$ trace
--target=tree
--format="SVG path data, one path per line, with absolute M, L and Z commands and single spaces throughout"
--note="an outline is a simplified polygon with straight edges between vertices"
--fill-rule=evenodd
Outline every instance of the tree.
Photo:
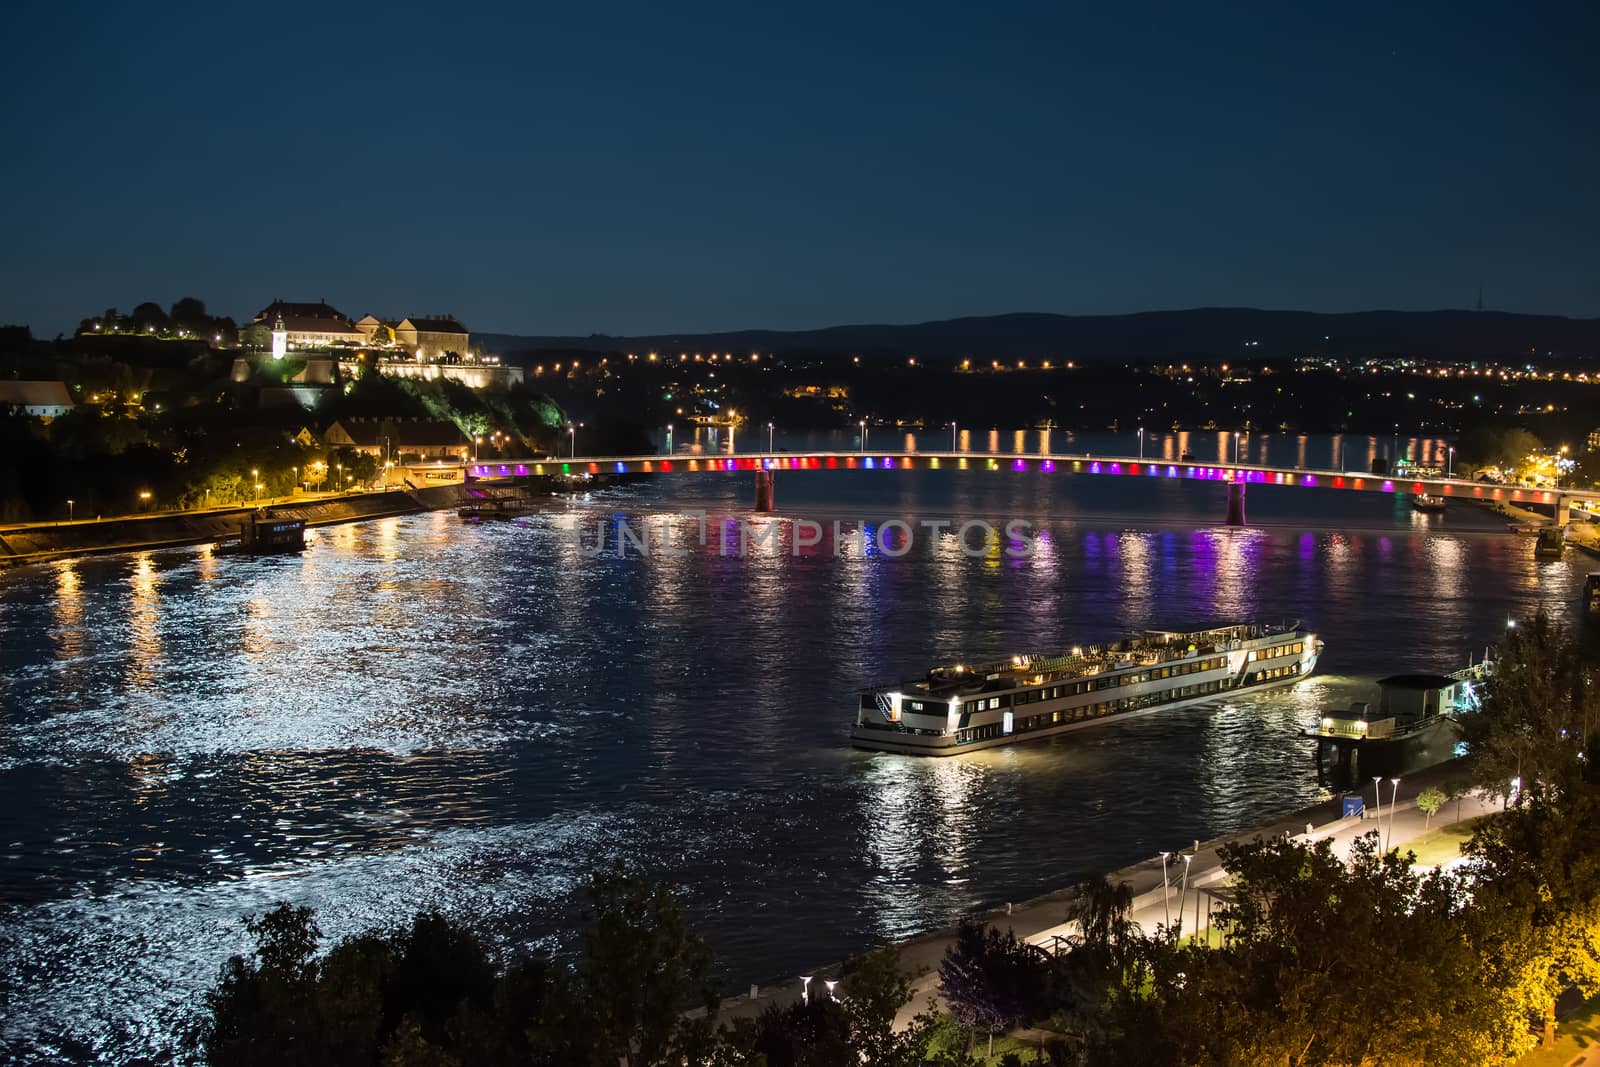
M 149 333 L 162 334 L 170 331 L 171 321 L 160 305 L 152 302 L 144 302 L 135 307 L 130 316 L 133 328 L 139 333 Z
M 1471 754 L 1475 782 L 1491 796 L 1515 797 L 1518 804 L 1548 805 L 1574 794 L 1591 764 L 1581 755 L 1589 750 L 1600 706 L 1593 674 L 1577 641 L 1542 612 L 1509 631 L 1502 642 L 1478 712 L 1462 717 L 1463 735 Z
M 1334 854 L 1331 842 L 1257 841 L 1222 849 L 1230 883 L 1216 922 L 1225 939 L 1220 948 L 1146 939 L 1135 985 L 1107 1003 L 1114 1017 L 1088 1061 L 1221 1065 L 1500 1064 L 1527 1029 L 1506 1007 L 1502 990 L 1480 979 L 1483 958 L 1463 931 L 1473 906 L 1465 879 L 1450 872 L 1418 873 L 1409 857 L 1380 854 L 1374 833 L 1357 840 L 1347 864 Z
M 1447 799 L 1446 794 L 1436 787 L 1430 786 L 1421 791 L 1416 798 L 1417 807 L 1425 814 L 1425 830 L 1431 823 L 1431 819 L 1445 803 Z
M 1043 977 L 1042 956 L 1036 948 L 1018 940 L 1011 929 L 1003 934 L 991 927 L 963 921 L 939 966 L 940 990 L 958 1023 L 969 1030 L 969 1048 L 972 1033 L 981 1028 L 988 1032 L 990 1056 L 993 1051 L 993 1037 L 1021 1023 Z
M 705 1007 L 707 1020 L 715 1017 L 718 999 L 708 979 L 712 957 L 701 939 L 690 930 L 674 894 L 664 882 L 649 882 L 628 873 L 620 863 L 593 875 L 589 887 L 591 909 L 578 980 L 592 1045 L 591 1061 L 599 1067 L 642 1067 L 673 1062 L 682 1045 L 708 1039 L 682 1017 L 692 1007 Z
M 1508 993 L 1525 1017 L 1542 1021 L 1545 1047 L 1554 1043 L 1556 999 L 1571 985 L 1589 997 L 1600 993 L 1600 799 L 1592 788 L 1581 787 L 1554 805 L 1535 801 L 1484 821 L 1464 848 L 1477 881 L 1474 940 L 1483 947 L 1488 981 Z
M 197 333 L 205 331 L 212 321 L 206 310 L 204 302 L 195 297 L 183 297 L 171 305 L 170 318 L 175 325 Z
M 764 1067 L 857 1067 L 863 1060 L 850 1041 L 850 1016 L 842 1005 L 823 995 L 814 995 L 783 1007 L 771 1005 L 758 1018 L 748 1054 L 759 1056 Z
M 933 1023 L 928 1015 L 918 1015 L 905 1030 L 896 1031 L 894 1023 L 899 1013 L 913 999 L 912 976 L 900 967 L 898 951 L 892 946 L 882 945 L 845 963 L 841 985 L 843 1006 L 850 1023 L 850 1044 L 861 1062 L 878 1067 L 916 1067 L 927 1045 L 927 1030 Z

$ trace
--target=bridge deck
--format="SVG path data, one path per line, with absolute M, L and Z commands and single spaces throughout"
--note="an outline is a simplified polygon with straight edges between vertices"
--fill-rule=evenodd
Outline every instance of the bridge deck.
M 1449 478 L 1414 478 L 1345 471 L 1242 464 L 1229 465 L 1081 454 L 1026 454 L 970 451 L 956 452 L 756 452 L 733 455 L 653 455 L 508 459 L 466 464 L 469 475 L 478 478 L 566 475 L 710 473 L 835 470 L 875 471 L 938 470 L 973 470 L 1177 479 L 1374 492 L 1422 494 L 1524 503 L 1557 503 L 1593 498 L 1594 493 L 1507 486 Z

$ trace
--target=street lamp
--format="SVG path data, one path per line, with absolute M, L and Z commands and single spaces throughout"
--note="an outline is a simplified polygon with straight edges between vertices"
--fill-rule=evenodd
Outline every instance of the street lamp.
M 950 425 L 952 433 L 952 445 L 951 452 L 954 453 L 957 451 L 957 422 L 953 420 Z
M 69 510 L 69 522 L 73 521 L 74 513 L 75 500 L 69 498 L 66 502 L 67 502 Z
M 1144 458 L 1144 429 L 1141 425 L 1138 429 L 1139 453 L 1139 458 L 1142 462 Z
M 1383 777 L 1374 775 L 1373 779 L 1375 791 L 1374 798 L 1374 804 L 1380 824 L 1381 829 L 1381 818 L 1382 814 L 1381 809 L 1381 801 L 1380 784 Z
M 673 424 L 669 423 L 666 428 L 666 442 L 665 451 L 668 456 L 673 455 Z
M 1180 904 L 1177 931 L 1180 937 L 1181 935 L 1183 908 L 1186 897 L 1186 891 L 1187 879 L 1193 857 L 1193 853 L 1181 853 L 1185 863 L 1180 890 Z
M 1453 478 L 1453 459 L 1454 447 L 1449 445 L 1447 452 L 1447 478 Z
M 773 444 L 774 436 L 774 422 L 769 421 L 768 425 L 769 437 L 769 454 L 774 452 Z
M 799 976 L 802 983 L 802 998 L 803 1002 L 809 1002 L 809 983 L 813 980 L 813 976 Z
M 575 435 L 576 429 L 575 425 L 569 423 L 568 427 L 570 440 L 570 450 L 569 454 L 571 458 L 575 458 Z
M 865 419 L 861 419 L 859 423 L 861 434 L 861 444 L 860 449 L 864 454 L 867 444 L 867 424 Z
M 1164 908 L 1166 925 L 1170 928 L 1171 924 L 1169 887 L 1167 863 L 1171 853 L 1164 850 L 1161 854 L 1163 877 L 1163 890 Z
M 1392 788 L 1390 812 L 1389 827 L 1385 839 L 1385 850 L 1387 853 L 1392 838 L 1393 822 L 1397 797 L 1398 789 L 1401 779 L 1397 777 L 1391 779 Z
M 480 457 L 481 445 L 483 438 L 481 434 L 474 436 L 474 462 L 478 461 Z

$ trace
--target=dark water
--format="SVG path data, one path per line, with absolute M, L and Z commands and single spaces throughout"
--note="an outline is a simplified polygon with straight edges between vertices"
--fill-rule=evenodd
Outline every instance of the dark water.
M 750 476 L 692 475 L 561 505 L 527 522 L 470 526 L 442 513 L 319 530 L 303 557 L 250 560 L 195 549 L 64 562 L 0 576 L 0 1057 L 120 1061 L 161 1054 L 226 955 L 244 947 L 238 917 L 283 899 L 316 906 L 324 931 L 337 936 L 435 907 L 483 924 L 503 946 L 559 948 L 586 872 L 619 856 L 681 884 L 734 989 L 843 956 L 877 937 L 905 935 L 1320 798 L 1308 745 L 1295 734 L 1322 706 L 1347 704 L 1384 672 L 1456 666 L 1537 605 L 1571 620 L 1586 558 L 1544 564 L 1482 511 L 1423 517 L 1394 497 L 1251 486 L 1252 529 L 1219 528 L 1224 492 L 1216 485 L 1024 475 L 919 471 L 782 474 L 780 548 L 737 559 L 697 546 L 686 556 L 587 555 L 571 534 L 619 514 L 691 537 L 696 523 L 677 512 L 704 507 L 714 522 L 744 514 Z M 1300 616 L 1328 642 L 1320 674 L 1289 690 L 1147 717 L 1045 741 L 938 762 L 854 752 L 844 743 L 858 686 L 921 673 L 933 660 L 1058 648 L 1136 629 L 1251 617 Z M 1031 557 L 966 557 L 951 540 L 922 539 L 902 558 L 789 554 L 790 518 L 863 520 L 1028 517 L 1038 531 Z M 1284 438 L 1251 444 L 1281 462 L 1327 465 L 1335 443 Z M 1419 455 L 1438 442 L 1399 442 Z

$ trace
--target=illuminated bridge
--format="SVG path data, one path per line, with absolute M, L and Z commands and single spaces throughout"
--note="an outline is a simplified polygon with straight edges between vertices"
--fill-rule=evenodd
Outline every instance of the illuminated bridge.
M 1216 483 L 1227 488 L 1227 522 L 1238 526 L 1245 523 L 1245 489 L 1252 484 L 1333 491 L 1428 495 L 1526 505 L 1553 505 L 1557 524 L 1567 524 L 1570 506 L 1593 497 L 1594 493 L 1494 485 L 1453 478 L 1413 478 L 1354 472 L 1244 464 L 1222 465 L 1130 457 L 986 452 L 754 452 L 735 455 L 641 455 L 629 456 L 510 459 L 467 463 L 468 476 L 483 479 L 552 476 L 701 473 L 754 474 L 756 511 L 773 511 L 776 472 L 837 471 L 873 472 L 881 477 L 912 470 L 957 470 L 1123 478 L 1168 479 Z

